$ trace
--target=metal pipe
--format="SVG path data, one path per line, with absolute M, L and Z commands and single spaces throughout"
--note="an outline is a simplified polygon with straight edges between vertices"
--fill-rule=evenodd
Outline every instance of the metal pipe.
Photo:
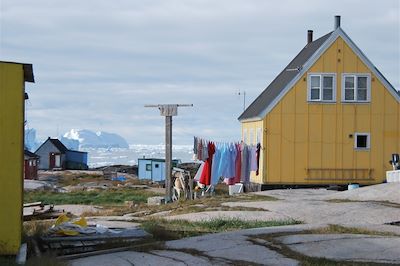
M 313 40 L 313 30 L 308 30 L 307 35 L 307 44 L 311 43 Z
M 337 15 L 335 17 L 334 30 L 335 30 L 340 27 L 341 21 L 341 16 Z

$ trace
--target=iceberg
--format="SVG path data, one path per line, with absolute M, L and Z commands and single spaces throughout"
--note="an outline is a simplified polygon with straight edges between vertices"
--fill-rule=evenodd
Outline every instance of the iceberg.
M 39 144 L 36 138 L 36 130 L 32 128 L 25 128 L 24 137 L 25 144 L 25 148 L 30 151 L 33 152 L 39 147 Z
M 123 137 L 119 135 L 114 133 L 110 133 L 102 131 L 94 132 L 86 129 L 80 130 L 72 129 L 65 133 L 60 139 L 68 148 L 77 150 L 83 148 L 129 148 L 127 141 Z

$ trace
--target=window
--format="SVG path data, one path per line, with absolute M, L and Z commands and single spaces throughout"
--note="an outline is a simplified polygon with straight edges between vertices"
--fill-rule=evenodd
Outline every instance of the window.
M 61 156 L 60 154 L 56 154 L 55 157 L 55 165 L 53 165 L 57 168 L 61 167 Z
M 249 138 L 247 143 L 250 144 L 251 144 L 255 141 L 255 137 L 254 130 L 255 129 L 251 128 L 249 130 Z
M 336 87 L 335 74 L 308 74 L 308 101 L 330 102 L 334 102 L 336 97 Z
M 342 101 L 347 102 L 370 102 L 370 76 L 367 74 L 343 74 L 342 95 Z
M 262 134 L 262 130 L 261 128 L 257 128 L 256 135 L 256 144 L 261 143 Z
M 355 133 L 355 149 L 369 149 L 370 147 L 370 134 L 368 133 Z
M 151 164 L 146 164 L 146 171 L 152 171 L 152 169 Z

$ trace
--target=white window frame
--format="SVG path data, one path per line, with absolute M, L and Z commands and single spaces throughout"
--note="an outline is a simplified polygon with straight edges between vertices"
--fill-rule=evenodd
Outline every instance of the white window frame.
M 262 135 L 262 128 L 260 127 L 259 126 L 256 130 L 256 144 L 261 143 Z
M 370 133 L 364 132 L 356 132 L 354 135 L 354 149 L 357 150 L 370 150 L 370 145 L 371 141 L 370 138 Z M 367 136 L 367 147 L 357 147 L 357 140 L 358 136 Z
M 342 87 L 341 91 L 342 97 L 342 102 L 355 103 L 369 103 L 371 100 L 371 75 L 368 73 L 343 73 L 342 76 Z M 364 102 L 364 100 L 357 100 L 358 86 L 358 77 L 366 77 L 367 79 L 367 98 Z M 348 77 L 353 77 L 354 79 L 354 100 L 346 100 L 345 97 L 345 78 Z
M 248 144 L 251 145 L 249 144 L 254 144 L 255 140 L 255 136 L 256 138 L 254 128 L 250 128 L 249 131 L 249 140 Z
M 310 102 L 332 103 L 336 102 L 336 73 L 308 73 L 307 76 L 307 100 Z M 332 100 L 324 100 L 323 97 L 323 78 L 326 77 L 332 77 L 333 82 L 332 84 L 332 88 L 333 92 L 332 93 Z M 312 76 L 316 76 L 320 77 L 320 95 L 319 99 L 311 99 L 311 77 L 314 77 Z
M 244 128 L 243 131 L 243 142 L 247 144 L 248 142 L 248 135 L 247 128 Z

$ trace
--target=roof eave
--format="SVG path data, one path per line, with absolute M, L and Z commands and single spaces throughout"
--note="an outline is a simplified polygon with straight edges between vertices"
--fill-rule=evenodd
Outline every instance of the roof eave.
M 248 122 L 254 122 L 262 120 L 264 118 L 260 117 L 256 116 L 257 117 L 243 118 L 241 119 L 240 117 L 238 118 L 239 122 L 243 123 Z
M 26 82 L 30 82 L 34 83 L 35 82 L 34 77 L 32 64 L 23 64 L 24 75 L 24 79 Z

